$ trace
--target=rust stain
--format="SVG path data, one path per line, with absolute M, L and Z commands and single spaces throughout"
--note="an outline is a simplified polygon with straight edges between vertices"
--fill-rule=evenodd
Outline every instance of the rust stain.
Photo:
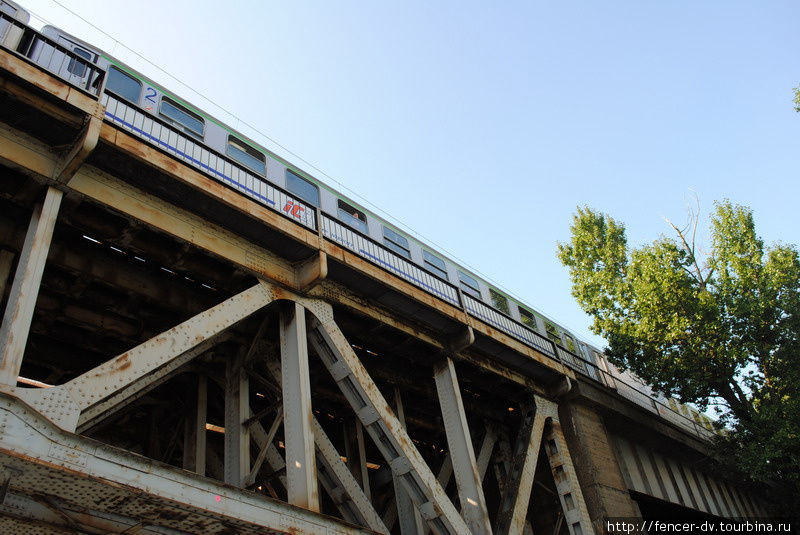
M 276 286 L 272 288 L 274 300 L 285 299 L 293 300 L 295 296 L 292 293 L 288 292 L 282 288 Z
M 147 513 L 148 519 L 172 521 L 183 521 L 190 518 L 190 513 L 173 509 L 165 508 L 155 508 Z
M 114 362 L 115 366 L 110 373 L 112 374 L 121 372 L 130 368 L 132 364 L 129 352 L 126 352 L 116 358 Z

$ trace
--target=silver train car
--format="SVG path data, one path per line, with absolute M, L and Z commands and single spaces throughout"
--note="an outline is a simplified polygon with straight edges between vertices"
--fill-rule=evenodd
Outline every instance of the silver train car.
M 516 300 L 440 252 L 415 239 L 297 166 L 287 161 L 94 46 L 51 25 L 27 37 L 11 18 L 24 25 L 28 22 L 28 12 L 8 0 L 0 0 L 0 42 L 73 85 L 99 95 L 106 108 L 106 120 L 181 160 L 229 187 L 280 213 L 299 224 L 314 229 L 321 227 L 323 235 L 412 284 L 484 321 L 528 345 L 623 393 L 632 380 L 639 384 L 631 398 L 652 410 L 654 399 L 667 400 L 653 392 L 628 372 L 622 372 L 608 362 L 601 350 L 579 339 L 572 333 L 527 305 Z

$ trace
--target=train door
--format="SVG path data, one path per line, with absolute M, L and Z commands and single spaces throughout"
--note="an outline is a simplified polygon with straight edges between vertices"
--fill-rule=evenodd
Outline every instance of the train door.
M 42 36 L 36 38 L 28 54 L 29 58 L 40 66 L 70 83 L 89 90 L 93 80 L 89 80 L 97 71 L 94 65 L 98 58 L 97 53 L 85 45 L 70 39 L 62 34 L 60 30 L 51 26 L 47 26 L 41 30 Z
M 59 66 L 58 75 L 73 84 L 83 87 L 87 87 L 90 83 L 89 77 L 95 71 L 89 67 L 97 62 L 98 56 L 95 52 L 82 45 L 78 44 L 63 36 L 59 36 L 57 42 L 75 54 L 75 56 L 65 57 Z

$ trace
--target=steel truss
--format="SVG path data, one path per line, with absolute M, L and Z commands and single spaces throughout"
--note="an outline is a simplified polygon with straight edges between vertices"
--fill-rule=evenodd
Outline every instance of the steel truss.
M 0 68 L 35 81 L 36 91 L 3 77 L 3 91 L 73 129 L 75 135 L 57 154 L 42 140 L 0 123 L 0 164 L 44 187 L 15 254 L 0 248 L 0 297 L 14 273 L 0 333 L 0 521 L 19 532 L 130 533 L 287 533 L 533 534 L 536 511 L 551 514 L 553 535 L 588 535 L 594 532 L 589 513 L 559 417 L 560 396 L 569 390 L 570 369 L 539 354 L 362 260 L 225 189 L 196 172 L 178 166 L 166 156 L 102 122 L 102 105 L 88 96 L 68 92 L 69 111 L 54 104 L 65 88 L 0 50 Z M 18 386 L 48 257 L 57 257 L 59 267 L 84 272 L 192 313 L 177 325 L 172 320 L 145 336 L 130 335 L 130 350 L 101 352 L 115 356 L 53 387 L 25 388 Z M 196 249 L 246 275 L 250 287 L 237 286 L 213 305 L 135 280 L 135 269 L 90 265 L 67 247 L 51 250 L 56 223 L 66 206 L 87 199 L 130 222 L 167 235 L 184 250 Z M 305 248 L 305 257 L 291 261 L 226 227 L 125 182 L 90 159 L 100 143 L 106 150 L 127 152 L 125 162 L 157 160 L 183 188 L 214 188 L 210 198 L 267 228 L 267 223 Z M 392 371 L 368 366 L 354 348 L 354 327 L 345 328 L 348 313 L 361 314 L 382 329 L 403 334 L 412 351 L 424 345 L 426 353 L 409 359 L 427 364 L 432 385 L 415 384 Z M 327 281 L 329 253 L 339 269 L 353 262 L 371 279 L 413 296 L 417 305 L 448 315 L 447 335 L 370 302 L 340 281 Z M 122 419 L 181 377 L 191 379 L 185 406 L 152 409 L 147 457 L 86 437 Z M 760 512 L 760 508 L 735 489 L 698 477 L 664 490 L 674 502 L 716 512 Z M 485 339 L 495 337 L 565 381 L 561 390 L 544 387 L 535 377 L 472 350 L 477 331 Z M 511 408 L 516 418 L 497 417 L 497 407 L 482 408 L 471 390 L 475 375 L 461 366 L 515 387 Z M 651 467 L 637 455 L 620 455 L 628 488 L 658 495 L 649 473 L 637 476 L 635 464 Z M 179 412 L 178 427 L 159 430 L 156 410 Z M 655 457 L 650 470 L 656 482 L 674 462 Z M 537 508 L 536 485 L 548 492 L 554 503 Z M 210 424 L 211 413 L 223 405 L 224 425 Z M 427 405 L 439 403 L 439 416 L 419 408 L 421 392 Z M 106 328 L 106 319 L 85 315 L 100 332 Z M 14 241 L 16 231 L 3 220 L 6 242 Z M 434 430 L 436 441 L 420 440 L 420 429 Z M 620 452 L 635 451 L 621 438 L 614 443 Z M 340 434 L 323 415 L 328 417 L 346 428 Z M 327 383 L 312 374 L 315 369 L 328 375 Z M 266 405 L 254 401 L 254 395 L 270 399 Z M 321 513 L 338 511 L 341 520 Z M 172 459 L 173 466 L 152 459 Z M 211 432 L 225 434 L 217 442 Z

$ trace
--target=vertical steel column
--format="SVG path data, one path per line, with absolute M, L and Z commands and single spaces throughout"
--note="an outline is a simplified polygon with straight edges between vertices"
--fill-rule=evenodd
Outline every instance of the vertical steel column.
M 284 427 L 286 454 L 286 471 L 289 503 L 319 512 L 318 485 L 315 458 L 314 436 L 311 423 L 313 418 L 311 406 L 310 385 L 306 331 L 305 310 L 300 304 L 293 302 L 283 304 L 280 313 L 281 377 L 283 397 Z
M 225 482 L 238 487 L 242 487 L 250 471 L 250 433 L 249 426 L 245 425 L 250 415 L 249 396 L 249 380 L 243 364 L 245 353 L 240 351 L 234 358 L 229 358 L 226 364 L 225 407 L 224 466 Z
M 491 534 L 492 532 L 482 486 L 482 481 L 478 469 L 454 364 L 451 358 L 446 358 L 434 368 L 434 376 L 448 443 L 449 456 L 452 462 L 461 505 L 461 514 L 473 535 Z
M 16 385 L 22 361 L 38 293 L 58 212 L 63 195 L 61 191 L 52 187 L 48 187 L 44 202 L 36 206 L 32 215 L 14 278 L 0 331 L 0 384 Z
M 393 480 L 395 495 L 397 517 L 399 521 L 400 529 L 402 535 L 423 535 L 425 530 L 421 517 L 409 495 L 407 489 L 400 480 L 400 476 L 394 475 Z M 406 425 L 404 413 L 404 409 L 399 389 L 395 386 L 394 391 L 394 402 L 397 418 L 403 428 L 406 429 Z
M 183 468 L 204 476 L 206 467 L 206 442 L 207 400 L 207 376 L 200 374 L 197 378 L 196 404 L 194 414 L 186 417 L 186 433 L 184 441 Z

